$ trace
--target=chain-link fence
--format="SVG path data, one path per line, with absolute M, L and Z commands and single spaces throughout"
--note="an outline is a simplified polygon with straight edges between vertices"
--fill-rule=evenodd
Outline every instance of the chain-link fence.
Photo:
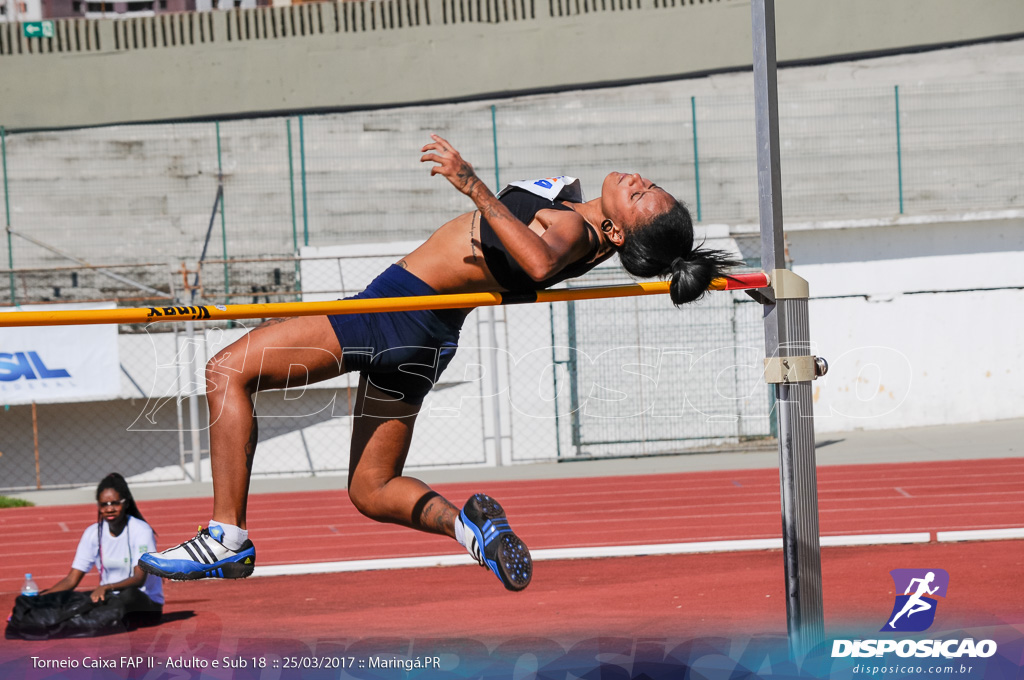
M 659 298 L 621 299 L 571 305 L 532 305 L 479 309 L 470 314 L 463 328 L 458 354 L 426 401 L 417 424 L 408 467 L 509 464 L 562 458 L 661 453 L 767 436 L 768 403 L 759 368 L 759 307 L 737 295 L 725 292 L 679 312 Z M 115 467 L 139 482 L 210 480 L 208 435 L 209 419 L 202 372 L 209 359 L 261 320 L 227 323 L 130 325 L 108 339 L 116 356 L 117 392 L 106 399 L 48 404 L 47 393 L 23 378 L 0 385 L 8 400 L 25 401 L 27 389 L 38 403 L 7 406 L 3 412 L 2 487 L 12 489 L 82 484 Z M 260 443 L 253 467 L 254 475 L 314 475 L 346 472 L 353 418 L 358 416 L 357 377 L 351 374 L 321 383 L 256 394 L 254 408 L 259 417 Z M 310 286 L 303 299 L 331 299 L 357 292 L 401 253 L 383 254 L 332 257 L 317 253 L 301 260 L 277 259 L 280 270 L 299 273 Z M 618 267 L 605 265 L 582 279 L 580 284 L 621 283 L 626 278 Z M 50 375 L 62 366 L 25 361 Z M 182 287 L 170 286 L 178 300 L 187 297 Z M 251 296 L 255 302 L 271 297 L 261 290 Z M 184 283 L 198 278 L 177 272 Z M 303 376 L 302 367 L 293 367 L 292 375 Z M 216 261 L 202 267 L 218 270 Z
M 288 118 L 2 134 L 4 241 L 3 299 L 10 305 L 113 302 L 122 306 L 333 299 L 359 291 L 372 277 L 469 204 L 417 161 L 431 131 L 449 138 L 489 184 L 569 172 L 593 190 L 608 170 L 638 169 L 687 202 L 700 224 L 756 222 L 757 199 L 752 97 L 689 93 L 684 82 L 476 103 Z M 408 466 L 507 464 L 570 457 L 662 453 L 768 435 L 768 394 L 760 380 L 761 346 L 759 308 L 742 295 L 716 294 L 681 310 L 650 298 L 477 310 L 466 320 L 459 353 L 421 415 Z M 1024 129 L 1017 123 L 1024 106 L 1024 81 L 1002 81 L 790 93 L 780 96 L 784 207 L 788 222 L 1024 207 Z M 0 483 L 5 489 L 89 483 L 114 467 L 142 481 L 209 479 L 202 366 L 217 350 L 260 320 L 242 323 L 122 326 L 116 338 L 117 387 L 106 398 L 64 403 L 25 397 L 44 382 L 30 353 L 8 350 L 0 334 Z M 254 474 L 320 474 L 347 470 L 355 382 L 345 377 L 307 389 L 258 395 L 261 437 Z M 574 284 L 624 280 L 618 266 L 606 266 Z

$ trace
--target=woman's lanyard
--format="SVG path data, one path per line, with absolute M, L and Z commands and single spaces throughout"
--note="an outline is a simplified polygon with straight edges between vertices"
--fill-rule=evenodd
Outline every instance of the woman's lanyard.
M 101 520 L 101 530 L 99 533 L 99 541 L 98 548 L 100 584 L 104 585 L 104 569 L 105 569 L 102 546 L 103 538 L 109 531 L 109 529 L 105 530 L 103 525 L 109 526 L 106 520 Z M 130 538 L 130 521 L 131 517 L 126 521 L 125 530 L 126 540 L 128 545 L 129 559 L 129 579 L 133 572 L 134 565 L 132 548 Z

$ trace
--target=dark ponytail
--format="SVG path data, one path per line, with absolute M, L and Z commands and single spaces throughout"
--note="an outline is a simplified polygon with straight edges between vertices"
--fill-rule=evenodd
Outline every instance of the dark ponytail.
M 724 275 L 725 270 L 743 264 L 730 253 L 720 250 L 693 248 L 693 228 L 690 214 L 681 202 L 677 201 L 670 209 L 656 217 L 646 225 L 639 226 L 630 231 L 619 251 L 620 262 L 631 275 L 641 278 L 671 277 L 670 294 L 672 302 L 678 306 L 701 298 L 714 278 Z
M 670 297 L 676 306 L 700 299 L 707 291 L 713 279 L 723 276 L 725 270 L 743 264 L 726 251 L 698 248 L 692 251 L 688 257 L 678 257 L 670 265 L 671 282 Z

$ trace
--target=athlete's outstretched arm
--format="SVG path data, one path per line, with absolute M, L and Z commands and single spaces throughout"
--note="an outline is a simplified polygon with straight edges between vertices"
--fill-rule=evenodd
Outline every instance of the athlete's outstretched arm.
M 472 167 L 449 142 L 437 135 L 431 135 L 433 141 L 423 147 L 421 161 L 438 163 L 431 170 L 431 175 L 442 175 L 457 189 L 474 202 L 508 251 L 528 275 L 536 281 L 544 280 L 585 254 L 589 247 L 582 218 L 575 213 L 560 212 L 552 216 L 538 214 L 538 219 L 546 226 L 545 236 L 539 235 L 518 219 L 501 203 L 477 175 Z

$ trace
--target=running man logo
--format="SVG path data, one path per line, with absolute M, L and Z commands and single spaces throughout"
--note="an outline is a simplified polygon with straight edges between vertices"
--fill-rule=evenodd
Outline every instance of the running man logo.
M 12 382 L 23 378 L 27 380 L 62 378 L 70 378 L 70 373 L 65 369 L 61 368 L 49 369 L 35 350 L 27 352 L 0 353 L 0 382 Z
M 890 572 L 896 589 L 895 603 L 888 621 L 881 631 L 921 632 L 928 629 L 934 621 L 938 601 L 933 596 L 946 597 L 950 577 L 944 569 L 895 569 Z

